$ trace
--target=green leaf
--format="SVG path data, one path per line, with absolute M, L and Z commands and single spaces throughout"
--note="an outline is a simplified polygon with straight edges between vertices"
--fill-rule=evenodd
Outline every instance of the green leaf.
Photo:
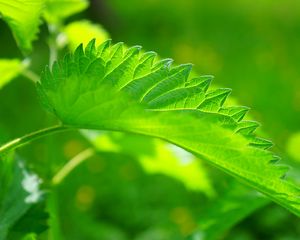
M 89 42 L 91 38 L 95 38 L 97 44 L 100 44 L 109 38 L 109 36 L 107 32 L 103 29 L 101 25 L 97 24 L 94 24 L 89 21 L 85 20 L 80 20 L 82 21 L 78 21 L 72 22 L 64 27 L 62 30 L 62 34 L 58 36 L 58 40 L 62 39 L 63 43 L 64 42 L 66 37 L 67 42 L 71 49 L 71 50 L 75 50 L 77 46 L 82 42 L 85 46 Z M 61 42 L 60 45 L 62 45 Z
M 22 218 L 27 215 L 26 220 L 24 220 L 28 222 L 28 216 L 32 216 L 32 214 L 28 213 L 32 207 L 40 201 L 42 192 L 39 190 L 40 180 L 37 175 L 33 173 L 29 173 L 26 169 L 22 161 L 12 161 L 10 156 L 8 156 L 4 159 L 1 159 L 0 164 L 0 178 L 1 182 L 0 187 L 0 239 L 6 239 L 7 234 L 12 234 L 11 230 L 14 228 L 18 228 L 18 232 L 21 232 L 19 223 Z M 28 233 L 29 229 L 28 227 L 22 229 L 23 234 Z M 34 223 L 31 221 L 32 225 Z
M 44 12 L 44 16 L 47 22 L 57 24 L 64 20 L 66 18 L 72 15 L 82 11 L 87 8 L 89 4 L 88 0 L 45 0 L 46 2 L 46 7 Z
M 19 75 L 22 70 L 22 65 L 20 60 L 16 59 L 0 59 L 0 89 L 6 84 Z
M 139 45 L 127 49 L 121 44 L 110 46 L 109 40 L 96 48 L 95 41 L 91 41 L 84 51 L 81 44 L 73 54 L 68 54 L 63 60 L 55 62 L 51 71 L 47 66 L 41 78 L 41 83 L 37 85 L 38 92 L 43 105 L 58 117 L 65 126 L 136 133 L 163 139 L 183 148 L 261 192 L 265 194 L 274 201 L 300 216 L 300 189 L 286 180 L 282 179 L 287 170 L 284 166 L 271 163 L 277 157 L 271 152 L 252 143 L 257 123 L 250 121 L 243 121 L 241 117 L 237 120 L 231 113 L 219 112 L 230 91 L 226 89 L 208 91 L 206 84 L 200 83 L 196 84 L 188 77 L 191 70 L 190 64 L 171 67 L 171 60 L 153 61 L 153 52 L 141 54 Z M 191 86 L 197 86 L 203 90 L 195 97 L 194 88 L 188 88 L 189 82 L 193 82 Z
M 27 55 L 32 49 L 32 41 L 35 40 L 39 28 L 40 22 L 40 18 L 44 4 L 44 0 L 9 0 L 11 1 L 4 0 L 0 0 L 0 12 L 3 18 L 7 23 L 11 29 L 18 45 L 21 50 Z
M 49 215 L 46 211 L 45 201 L 41 201 L 36 204 L 35 204 L 14 224 L 10 230 L 8 235 L 8 239 L 20 239 L 24 240 L 25 239 L 32 240 L 37 239 L 38 235 L 43 233 L 44 232 L 48 229 L 48 225 Z

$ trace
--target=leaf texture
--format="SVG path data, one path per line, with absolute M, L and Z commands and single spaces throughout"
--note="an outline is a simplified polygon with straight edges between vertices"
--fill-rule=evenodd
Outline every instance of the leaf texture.
M 300 216 L 300 191 L 299 187 L 283 179 L 287 168 L 274 162 L 278 157 L 266 149 L 271 145 L 269 141 L 257 138 L 253 132 L 259 126 L 256 122 L 242 120 L 248 109 L 243 107 L 222 107 L 231 90 L 226 88 L 212 90 L 208 89 L 212 76 L 201 76 L 197 78 L 189 78 L 192 66 L 188 64 L 171 67 L 172 59 L 156 60 L 154 52 L 141 52 L 141 47 L 137 46 L 126 48 L 121 42 L 111 46 L 110 41 L 105 42 L 98 47 L 95 46 L 95 41 L 91 41 L 84 49 L 81 44 L 73 54 L 66 55 L 64 59 L 55 63 L 51 69 L 46 67 L 37 88 L 42 104 L 57 116 L 64 125 L 72 127 L 126 132 L 135 133 L 160 138 L 183 148 L 261 192 L 274 201 Z

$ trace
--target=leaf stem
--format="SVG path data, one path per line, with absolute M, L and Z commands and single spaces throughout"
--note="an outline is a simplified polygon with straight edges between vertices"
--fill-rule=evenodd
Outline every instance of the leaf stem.
M 55 60 L 57 60 L 58 53 L 56 41 L 57 34 L 58 30 L 56 29 L 59 27 L 55 26 L 57 25 L 51 24 L 47 26 L 50 34 L 49 37 L 48 41 L 49 51 L 49 65 L 51 68 Z
M 88 148 L 78 154 L 74 157 L 62 167 L 59 171 L 52 179 L 52 183 L 55 185 L 57 185 L 62 182 L 65 177 L 74 169 L 80 164 L 84 161 L 89 158 L 95 154 L 95 150 L 92 148 Z
M 42 129 L 41 129 L 37 131 L 30 133 L 19 138 L 17 138 L 1 146 L 0 147 L 0 156 L 5 153 L 7 152 L 15 149 L 31 142 L 32 141 L 51 134 L 58 132 L 64 131 L 69 129 L 71 129 L 67 127 L 62 125 L 57 125 L 55 126 L 50 127 Z

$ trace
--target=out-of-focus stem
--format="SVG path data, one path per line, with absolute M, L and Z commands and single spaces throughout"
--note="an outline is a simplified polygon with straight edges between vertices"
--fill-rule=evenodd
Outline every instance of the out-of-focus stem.
M 1 146 L 0 147 L 0 156 L 10 151 L 29 143 L 37 139 L 54 133 L 68 130 L 69 128 L 65 126 L 61 125 L 58 125 L 39 130 L 15 139 Z
M 62 182 L 65 177 L 74 169 L 83 162 L 95 154 L 95 150 L 91 148 L 89 148 L 81 152 L 74 157 L 62 167 L 59 171 L 52 179 L 52 183 L 55 185 L 57 185 Z

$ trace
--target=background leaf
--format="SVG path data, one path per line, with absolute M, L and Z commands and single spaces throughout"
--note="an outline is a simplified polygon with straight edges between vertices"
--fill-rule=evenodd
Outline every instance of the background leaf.
M 32 49 L 32 41 L 36 39 L 36 35 L 37 35 L 40 23 L 40 18 L 44 4 L 44 0 L 24 0 L 20 1 L 16 0 L 11 1 L 1 0 L 0 3 L 0 13 L 2 14 L 3 18 L 7 23 L 11 29 L 18 45 L 22 51 L 26 54 L 30 53 Z
M 90 39 L 95 38 L 98 45 L 99 44 L 100 44 L 109 38 L 109 34 L 103 29 L 101 25 L 97 24 L 94 24 L 87 20 L 80 20 L 82 21 L 78 21 L 72 22 L 68 24 L 63 28 L 62 32 L 58 37 L 58 44 L 60 45 L 66 41 L 69 45 L 71 50 L 75 50 L 78 45 L 82 43 L 83 43 L 84 46 L 87 45 L 90 40 Z M 59 42 L 62 41 L 62 43 Z
M 0 240 L 5 239 L 9 233 L 11 235 L 13 231 L 12 229 L 17 229 L 18 234 L 24 235 L 30 232 L 30 228 L 27 227 L 19 228 L 19 222 L 27 213 L 26 222 L 31 216 L 31 226 L 34 226 L 34 222 L 40 219 L 36 214 L 32 215 L 35 211 L 30 211 L 33 213 L 28 213 L 29 209 L 36 204 L 41 200 L 41 192 L 39 188 L 40 183 L 40 179 L 35 174 L 29 173 L 27 171 L 24 167 L 24 163 L 21 161 L 11 161 L 11 157 L 6 157 L 5 159 L 1 159 L 0 164 L 1 170 L 0 175 L 1 179 L 0 210 Z M 34 230 L 32 227 L 31 229 L 33 232 Z
M 82 11 L 88 7 L 89 3 L 87 0 L 46 0 L 46 6 L 44 14 L 45 20 L 49 23 L 57 24 L 61 22 L 65 19 L 72 15 Z

